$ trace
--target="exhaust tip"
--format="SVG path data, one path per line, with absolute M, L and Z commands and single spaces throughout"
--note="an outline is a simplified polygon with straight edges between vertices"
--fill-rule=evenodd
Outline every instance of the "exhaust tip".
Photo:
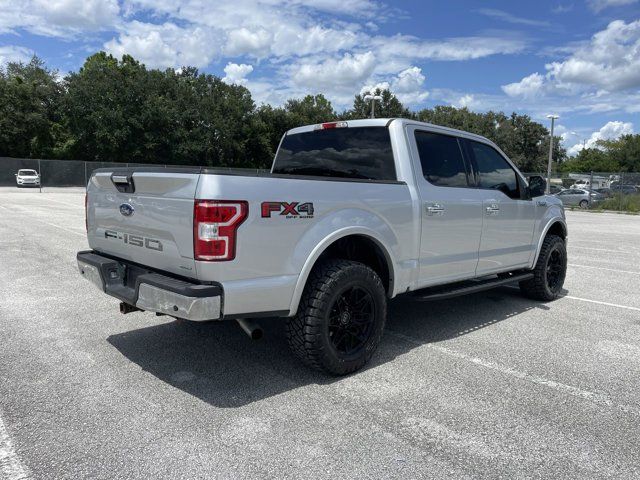
M 245 319 L 236 319 L 237 323 L 248 336 L 253 340 L 260 340 L 263 336 L 263 330 L 256 324 Z
M 252 331 L 251 338 L 253 340 L 259 340 L 263 338 L 263 331 L 262 329 L 258 327 Z

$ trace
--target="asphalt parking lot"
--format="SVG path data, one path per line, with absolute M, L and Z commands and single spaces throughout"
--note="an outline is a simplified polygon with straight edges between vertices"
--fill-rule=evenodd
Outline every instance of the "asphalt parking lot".
M 334 380 L 306 369 L 289 353 L 279 319 L 264 320 L 265 339 L 253 343 L 234 323 L 190 324 L 142 313 L 118 314 L 118 301 L 103 295 L 78 275 L 74 253 L 86 247 L 82 189 L 49 189 L 48 193 L 0 187 L 0 478 L 284 478 L 639 478 L 640 469 L 640 216 L 569 212 L 569 267 L 564 298 L 547 304 L 526 300 L 513 287 L 425 305 L 400 296 L 390 304 L 387 333 L 370 367 L 354 376 Z

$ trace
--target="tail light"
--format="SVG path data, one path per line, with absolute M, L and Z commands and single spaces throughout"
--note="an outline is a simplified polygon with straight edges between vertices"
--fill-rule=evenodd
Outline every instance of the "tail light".
M 88 231 L 88 220 L 87 203 L 88 199 L 87 198 L 87 194 L 85 191 L 84 207 L 85 205 L 85 229 L 87 233 Z
M 246 218 L 248 214 L 248 203 L 244 201 L 196 200 L 194 206 L 194 259 L 202 261 L 226 261 L 235 259 L 237 229 Z

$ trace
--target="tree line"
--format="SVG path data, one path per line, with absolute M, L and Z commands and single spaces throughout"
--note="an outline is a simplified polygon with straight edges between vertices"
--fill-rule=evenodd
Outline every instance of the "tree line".
M 149 69 L 128 54 L 118 59 L 102 51 L 87 58 L 82 67 L 62 78 L 35 56 L 27 63 L 9 63 L 0 70 L 0 156 L 24 158 L 46 158 L 117 162 L 269 168 L 283 132 L 297 126 L 344 119 L 367 118 L 370 113 L 370 104 L 360 95 L 355 96 L 352 108 L 338 112 L 324 95 L 318 94 L 286 101 L 282 106 L 256 105 L 249 90 L 243 86 L 227 84 L 215 75 L 202 73 L 192 66 L 179 69 Z M 405 117 L 477 133 L 493 140 L 524 171 L 541 171 L 545 168 L 549 145 L 549 131 L 526 115 L 497 112 L 476 113 L 464 108 L 441 106 L 411 112 L 390 90 L 376 91 L 383 99 L 376 104 L 376 117 Z M 554 140 L 554 158 L 562 162 L 568 157 L 557 136 Z M 631 167 L 626 156 L 617 155 L 610 165 Z M 608 156 L 614 147 L 608 144 L 588 157 Z M 581 168 L 575 159 L 565 163 Z M 630 139 L 638 143 L 638 135 Z

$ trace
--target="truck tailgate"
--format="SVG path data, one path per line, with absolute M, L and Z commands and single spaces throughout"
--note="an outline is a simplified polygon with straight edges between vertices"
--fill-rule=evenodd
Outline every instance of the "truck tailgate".
M 95 250 L 150 267 L 188 277 L 196 277 L 193 250 L 193 220 L 194 198 L 200 174 L 198 169 L 114 169 L 96 171 L 92 176 L 87 189 L 87 225 L 89 245 Z

